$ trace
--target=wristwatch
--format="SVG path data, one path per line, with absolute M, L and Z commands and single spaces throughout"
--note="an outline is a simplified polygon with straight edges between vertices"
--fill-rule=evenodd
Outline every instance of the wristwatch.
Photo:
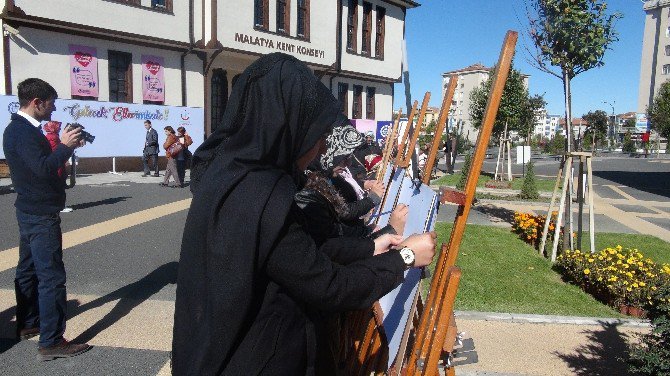
M 413 250 L 407 247 L 403 247 L 399 252 L 405 264 L 407 269 L 408 269 L 414 266 L 415 262 L 415 254 Z

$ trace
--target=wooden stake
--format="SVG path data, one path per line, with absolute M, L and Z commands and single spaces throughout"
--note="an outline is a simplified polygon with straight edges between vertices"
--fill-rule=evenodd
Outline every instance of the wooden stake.
M 398 147 L 398 152 L 396 156 L 396 165 L 400 165 L 404 159 L 405 149 L 407 145 L 409 134 L 410 129 L 413 123 L 414 117 L 415 117 L 418 104 L 418 102 L 416 99 L 414 102 L 408 118 L 408 121 L 404 130 L 400 145 Z
M 595 234 L 594 211 L 594 194 L 592 180 L 592 158 L 588 157 L 587 160 L 587 179 L 588 185 L 589 207 L 589 225 L 590 247 L 591 253 L 596 253 L 595 242 Z
M 559 207 L 555 228 L 551 257 L 551 261 L 555 262 L 557 254 L 558 242 L 560 234 L 560 230 L 565 207 L 566 196 L 569 196 L 568 192 L 569 188 L 569 180 L 570 174 L 568 169 L 570 169 L 572 165 L 572 156 L 568 155 L 566 158 L 565 167 L 566 169 L 561 193 L 561 197 Z M 567 245 L 564 240 L 563 248 L 565 248 Z
M 426 92 L 423 101 L 418 120 L 416 124 L 408 146 L 405 152 L 405 156 L 403 162 L 398 166 L 408 168 L 411 158 L 415 151 L 416 144 L 422 128 L 426 111 L 428 106 L 429 101 L 431 94 L 430 92 Z
M 560 186 L 560 183 L 564 168 L 566 159 L 563 157 L 560 165 L 555 184 L 552 195 L 543 230 L 542 235 L 542 239 L 540 244 L 539 253 L 544 254 L 551 218 L 552 217 L 559 186 Z
M 457 84 L 458 75 L 451 75 L 448 88 L 444 96 L 439 116 L 431 151 L 426 163 L 424 171 L 424 175 L 422 180 L 423 184 L 429 184 L 432 171 L 435 164 L 439 146 L 446 123 Z

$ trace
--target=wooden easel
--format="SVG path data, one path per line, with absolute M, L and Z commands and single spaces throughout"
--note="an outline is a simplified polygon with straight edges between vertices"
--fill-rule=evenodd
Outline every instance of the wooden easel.
M 540 254 L 544 252 L 550 224 L 556 201 L 559 185 L 563 176 L 560 200 L 557 217 L 555 225 L 551 257 L 552 262 L 556 261 L 558 244 L 561 226 L 565 209 L 567 205 L 569 211 L 568 215 L 572 216 L 571 204 L 572 202 L 572 191 L 570 188 L 570 176 L 572 172 L 573 162 L 578 159 L 579 165 L 577 192 L 578 214 L 578 224 L 576 248 L 572 236 L 572 220 L 570 220 L 569 228 L 563 231 L 569 231 L 569 248 L 565 243 L 563 249 L 581 249 L 582 241 L 582 228 L 583 208 L 585 199 L 584 184 L 584 168 L 586 165 L 586 181 L 588 192 L 589 226 L 590 246 L 590 252 L 595 254 L 595 232 L 592 175 L 592 153 L 588 152 L 573 152 L 564 154 L 558 173 L 544 226 L 539 250 Z
M 511 163 L 511 140 L 508 136 L 508 130 L 507 123 L 506 121 L 504 130 L 499 139 L 499 148 L 494 177 L 494 180 L 497 181 L 499 176 L 499 165 L 500 167 L 500 180 L 502 181 L 503 172 L 504 168 L 505 160 L 507 160 L 507 180 L 512 182 Z
M 403 375 L 438 375 L 438 362 L 443 354 L 445 344 L 452 343 L 456 340 L 455 320 L 453 316 L 453 307 L 461 274 L 455 263 L 469 213 L 474 197 L 477 183 L 499 106 L 504 86 L 510 69 L 518 34 L 513 31 L 508 31 L 502 48 L 482 124 L 464 192 L 448 189 L 442 195 L 442 202 L 448 201 L 458 204 L 459 206 L 448 244 L 443 244 L 441 253 L 437 262 L 429 293 L 418 326 L 415 331 L 416 336 L 407 360 Z M 455 375 L 454 366 L 447 366 L 446 375 Z

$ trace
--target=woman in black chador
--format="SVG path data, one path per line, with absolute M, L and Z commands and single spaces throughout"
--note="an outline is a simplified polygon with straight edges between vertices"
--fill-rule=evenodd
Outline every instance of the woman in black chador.
M 367 307 L 401 282 L 405 268 L 413 261 L 417 267 L 430 263 L 434 250 L 434 234 L 413 236 L 403 241 L 396 236 L 386 235 L 376 240 L 341 238 L 326 242 L 319 249 L 295 221 L 293 197 L 299 187 L 300 173 L 323 147 L 325 137 L 332 128 L 347 121 L 329 90 L 299 60 L 284 54 L 276 53 L 262 57 L 246 69 L 235 84 L 220 126 L 194 154 L 191 185 L 193 199 L 185 226 L 179 266 L 172 353 L 172 371 L 174 375 L 308 375 L 335 372 L 323 330 L 323 314 Z M 395 245 L 412 249 L 414 253 L 403 250 L 388 249 Z

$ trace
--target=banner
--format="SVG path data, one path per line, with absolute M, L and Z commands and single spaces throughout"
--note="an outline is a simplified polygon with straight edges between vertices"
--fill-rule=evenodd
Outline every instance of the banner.
M 52 113 L 52 120 L 60 121 L 64 124 L 77 122 L 83 125 L 86 131 L 96 137 L 94 143 L 78 148 L 76 152 L 79 157 L 105 157 L 142 156 L 145 141 L 146 131 L 143 124 L 145 120 L 150 120 L 154 129 L 158 132 L 160 146 L 166 139 L 163 128 L 169 125 L 176 129 L 182 125 L 193 139 L 193 144 L 189 149 L 193 152 L 203 142 L 204 134 L 204 112 L 202 108 L 136 104 L 60 99 L 56 99 L 56 105 L 57 110 Z M 17 96 L 0 96 L 0 143 L 5 128 L 8 124 L 12 113 L 17 113 L 19 106 Z M 0 159 L 5 159 L 4 151 L 0 148 Z M 159 155 L 164 155 L 164 151 L 161 146 Z
M 143 83 L 142 86 L 143 96 L 143 100 L 157 102 L 163 102 L 165 97 L 164 92 L 165 88 L 164 77 L 164 59 L 161 57 L 146 55 L 141 55 Z
M 360 132 L 365 134 L 370 133 L 375 137 L 377 132 L 377 124 L 375 120 L 350 119 L 351 124 Z
M 385 146 L 386 137 L 390 135 L 392 128 L 393 125 L 391 121 L 377 121 L 376 140 L 382 148 L 384 144 Z
M 637 113 L 636 116 L 636 124 L 635 126 L 637 131 L 642 132 L 646 132 L 651 129 L 651 125 L 649 121 L 648 120 L 647 115 L 643 113 Z
M 92 47 L 73 45 L 69 45 L 70 59 L 70 69 L 71 91 L 72 96 L 98 97 L 98 71 L 97 50 Z

